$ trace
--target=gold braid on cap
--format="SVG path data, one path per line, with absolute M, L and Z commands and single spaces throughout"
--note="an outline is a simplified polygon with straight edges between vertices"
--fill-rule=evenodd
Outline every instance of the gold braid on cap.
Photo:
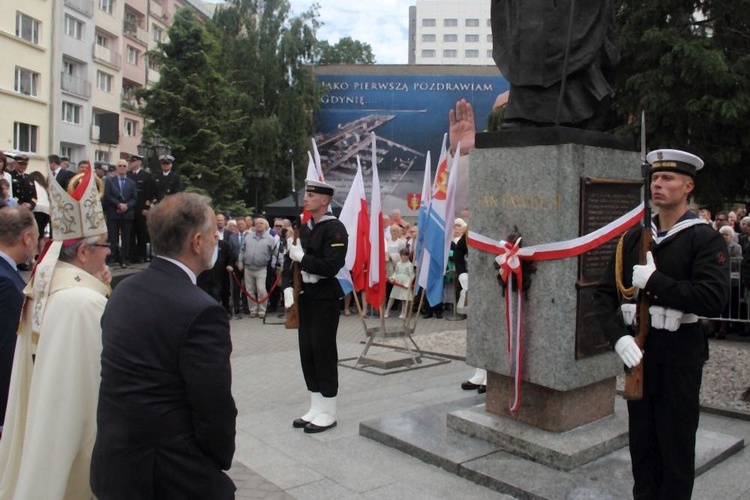
M 618 291 L 622 299 L 630 301 L 634 299 L 635 295 L 635 287 L 625 288 L 622 281 L 623 263 L 623 257 L 622 253 L 623 243 L 626 233 L 621 236 L 618 242 L 616 249 L 615 260 L 615 278 Z

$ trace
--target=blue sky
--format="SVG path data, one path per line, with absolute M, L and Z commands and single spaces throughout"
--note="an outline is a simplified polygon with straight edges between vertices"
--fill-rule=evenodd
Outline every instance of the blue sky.
M 408 6 L 417 4 L 415 0 L 319 0 L 290 0 L 293 15 L 306 11 L 314 2 L 319 5 L 319 20 L 322 24 L 318 34 L 319 39 L 335 43 L 341 38 L 349 36 L 360 41 L 369 43 L 378 64 L 406 64 L 408 59 Z M 213 3 L 220 3 L 221 0 L 204 0 Z

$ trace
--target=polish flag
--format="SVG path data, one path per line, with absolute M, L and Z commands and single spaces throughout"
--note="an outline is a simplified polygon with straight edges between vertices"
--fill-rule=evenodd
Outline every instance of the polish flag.
M 385 267 L 385 243 L 379 180 L 378 174 L 375 133 L 372 133 L 372 187 L 369 232 L 369 241 L 370 245 L 369 260 L 368 285 L 366 289 L 366 300 L 374 309 L 379 309 L 385 299 L 386 290 Z
M 357 171 L 350 190 L 343 206 L 339 219 L 344 225 L 348 234 L 348 242 L 345 268 L 349 271 L 353 289 L 358 292 L 367 287 L 367 276 L 366 269 L 368 258 L 369 229 L 370 225 L 364 182 L 359 157 L 357 157 Z

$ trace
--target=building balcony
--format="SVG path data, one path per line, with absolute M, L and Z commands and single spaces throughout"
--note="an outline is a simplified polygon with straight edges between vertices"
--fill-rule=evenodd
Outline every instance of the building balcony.
M 102 46 L 95 43 L 93 46 L 93 58 L 97 61 L 111 66 L 117 69 L 120 69 L 122 65 L 122 59 L 121 54 L 115 51 Z
M 64 5 L 65 5 L 90 18 L 93 16 L 93 11 L 94 7 L 93 0 L 64 0 Z
M 63 72 L 61 75 L 61 87 L 62 91 L 87 99 L 91 97 L 91 83 L 87 80 L 81 78 L 75 77 Z
M 91 128 L 91 140 L 97 142 L 101 141 L 100 140 L 100 127 L 96 125 L 92 125 Z
M 123 25 L 123 31 L 124 35 L 138 42 L 144 46 L 148 47 L 148 32 L 136 24 L 131 22 L 125 21 Z
M 149 84 L 153 84 L 157 83 L 160 79 L 160 74 L 158 70 L 151 69 L 149 68 L 147 72 L 147 76 L 148 82 Z

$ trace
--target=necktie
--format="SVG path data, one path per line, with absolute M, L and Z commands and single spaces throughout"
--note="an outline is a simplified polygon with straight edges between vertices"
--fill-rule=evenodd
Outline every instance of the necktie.
M 120 188 L 121 194 L 124 193 L 125 182 L 124 178 L 121 177 L 120 180 Z

